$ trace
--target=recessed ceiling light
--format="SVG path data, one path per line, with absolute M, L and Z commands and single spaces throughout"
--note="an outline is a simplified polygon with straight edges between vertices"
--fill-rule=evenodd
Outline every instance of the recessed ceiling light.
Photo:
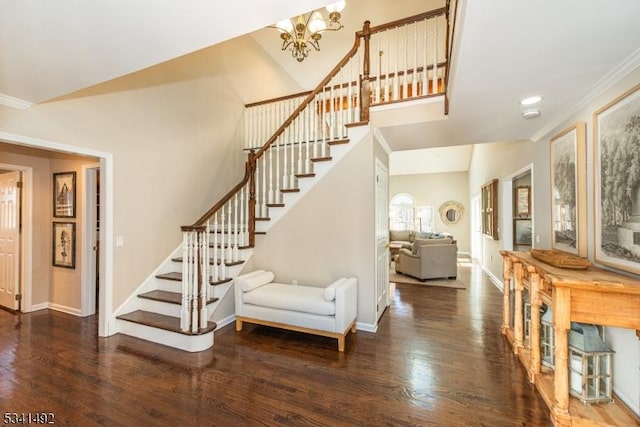
M 539 96 L 532 96 L 521 100 L 520 103 L 521 105 L 526 106 L 535 104 L 541 101 L 543 97 Z
M 535 118 L 541 115 L 541 111 L 537 109 L 533 110 L 529 110 L 522 113 L 522 117 L 525 119 L 530 119 Z

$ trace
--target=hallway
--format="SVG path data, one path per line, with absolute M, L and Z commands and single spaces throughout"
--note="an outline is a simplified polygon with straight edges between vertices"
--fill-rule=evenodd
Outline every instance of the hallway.
M 121 335 L 97 339 L 96 317 L 81 318 L 46 310 L 16 317 L 0 310 L 0 407 L 3 412 L 52 412 L 55 424 L 72 426 L 109 425 L 158 425 L 284 425 L 527 426 L 550 426 L 548 410 L 500 333 L 502 294 L 475 265 L 460 265 L 458 278 L 467 283 L 467 290 L 398 284 L 391 307 L 383 316 L 377 334 L 361 332 L 347 335 L 345 354 L 339 353 L 333 339 L 250 325 L 237 334 L 232 324 L 217 332 L 214 348 L 199 354 L 190 354 Z

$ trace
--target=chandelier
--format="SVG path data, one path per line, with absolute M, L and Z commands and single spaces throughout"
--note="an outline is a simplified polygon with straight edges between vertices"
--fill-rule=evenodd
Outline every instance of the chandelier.
M 294 57 L 298 62 L 302 62 L 308 55 L 312 46 L 316 51 L 320 51 L 319 41 L 324 31 L 336 31 L 342 29 L 343 25 L 340 21 L 341 16 L 340 12 L 345 8 L 345 0 L 325 6 L 328 13 L 328 19 L 323 17 L 319 11 L 314 11 L 306 15 L 300 15 L 293 19 L 286 19 L 281 21 L 270 27 L 278 30 L 283 41 L 282 48 L 283 51 L 289 49 Z

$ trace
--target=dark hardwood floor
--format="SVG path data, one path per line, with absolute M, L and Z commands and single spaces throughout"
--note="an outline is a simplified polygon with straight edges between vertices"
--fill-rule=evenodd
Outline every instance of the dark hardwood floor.
M 179 426 L 296 425 L 327 426 L 550 426 L 548 410 L 500 333 L 502 294 L 476 267 L 460 266 L 459 278 L 469 283 L 466 290 L 398 284 L 391 306 L 383 316 L 377 334 L 359 331 L 347 337 L 345 354 L 338 353 L 336 340 L 250 325 L 237 334 L 232 324 L 217 332 L 213 349 L 194 355 L 121 335 L 97 339 L 96 318 L 80 318 L 48 310 L 17 316 L 0 310 L 0 418 L 6 412 L 23 413 L 52 412 L 56 425 L 72 426 Z

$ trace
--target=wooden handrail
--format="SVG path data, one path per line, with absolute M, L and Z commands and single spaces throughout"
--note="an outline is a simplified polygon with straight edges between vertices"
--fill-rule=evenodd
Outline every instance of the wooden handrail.
M 370 33 L 373 34 L 387 30 L 393 28 L 398 27 L 418 21 L 439 16 L 442 15 L 446 15 L 446 7 L 441 8 L 437 9 L 431 11 L 419 14 L 387 23 L 376 26 L 369 29 Z M 356 33 L 357 36 L 362 37 L 363 35 L 363 30 Z
M 325 88 L 326 85 L 340 70 L 357 52 L 360 45 L 360 37 L 356 36 L 354 44 L 351 49 L 320 83 L 291 114 L 288 118 L 275 132 L 272 136 L 262 147 L 256 154 L 256 159 L 260 158 L 265 151 L 269 148 L 301 112 L 310 104 L 318 93 Z
M 447 14 L 447 7 L 444 7 L 370 28 L 369 20 L 364 23 L 363 30 L 356 32 L 353 46 L 347 53 L 316 87 L 314 90 L 286 96 L 268 101 L 264 101 L 248 104 L 247 107 L 261 105 L 271 102 L 286 100 L 306 95 L 306 97 L 257 152 L 250 151 L 245 167 L 245 175 L 239 183 L 194 223 L 192 227 L 201 226 L 228 202 L 249 182 L 251 186 L 250 192 L 249 227 L 249 236 L 251 244 L 253 244 L 255 227 L 255 213 L 253 207 L 255 207 L 255 187 L 254 176 L 257 161 L 277 140 L 289 126 L 326 86 L 338 73 L 356 54 L 363 38 L 367 46 L 371 35 L 379 32 L 398 27 L 411 23 Z M 369 75 L 369 49 L 365 49 L 364 68 L 361 78 L 361 91 L 366 92 L 369 88 L 370 80 Z M 361 110 L 360 121 L 368 121 L 369 93 L 360 94 Z M 354 82 L 346 82 L 347 86 Z M 436 65 L 440 67 L 442 63 Z

